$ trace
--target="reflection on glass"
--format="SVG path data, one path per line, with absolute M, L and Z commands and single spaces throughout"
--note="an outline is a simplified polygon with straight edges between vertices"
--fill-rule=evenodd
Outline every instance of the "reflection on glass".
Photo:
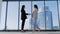
M 22 22 L 21 17 L 21 11 L 22 5 L 25 5 L 25 12 L 31 14 L 31 2 L 29 1 L 21 1 L 20 4 L 20 29 L 21 31 L 21 26 Z M 27 15 L 27 19 L 25 21 L 24 30 L 31 30 L 31 26 L 30 23 L 31 19 L 31 15 Z
M 52 28 L 56 30 L 57 29 L 59 28 L 58 17 L 57 9 L 57 5 L 56 1 L 46 1 L 45 4 L 47 5 L 44 5 L 48 7 L 48 10 L 46 12 L 46 29 L 52 29 Z M 52 15 L 51 16 L 51 14 L 52 14 Z M 47 17 L 47 16 L 48 16 L 49 17 Z M 48 18 L 48 21 L 47 19 Z M 51 22 L 51 20 L 52 20 L 52 21 Z
M 2 6 L 1 17 L 0 29 L 0 30 L 4 30 L 5 26 L 5 20 L 6 8 L 6 2 L 2 2 Z
M 8 10 L 7 21 L 7 29 L 12 30 L 17 30 L 18 28 L 18 2 L 8 2 Z
M 46 16 L 46 29 L 51 30 L 52 28 L 53 23 L 52 22 L 52 12 L 50 11 L 48 6 L 45 6 L 45 10 Z
M 31 1 L 22 1 L 20 2 L 20 17 L 19 18 L 20 18 L 20 23 L 19 24 L 20 24 L 19 27 L 21 31 L 21 24 L 22 24 L 22 21 L 21 21 L 21 7 L 22 7 L 22 5 L 25 5 L 25 11 L 26 11 L 26 13 L 29 13 L 32 14 L 34 10 L 34 5 L 37 5 L 38 6 L 38 18 L 36 23 L 38 24 L 39 27 L 41 30 L 45 30 L 45 27 L 47 30 L 51 30 L 53 29 L 56 30 L 59 29 L 60 26 L 59 26 L 59 22 L 58 22 L 58 11 L 57 11 L 57 2 L 56 1 L 45 1 L 45 11 L 44 11 L 44 1 L 32 1 L 32 6 L 31 6 Z M 18 5 L 19 5 L 19 2 L 8 2 L 8 13 L 7 13 L 7 29 L 9 29 L 9 30 L 18 30 L 18 8 L 19 6 Z M 0 30 L 4 30 L 5 27 L 5 15 L 6 15 L 6 2 L 2 2 L 1 23 L 0 23 Z M 31 23 L 33 23 L 33 22 L 31 22 L 31 15 L 27 15 L 27 18 L 25 22 L 24 30 L 31 30 L 32 27 Z M 60 1 L 58 1 L 59 4 L 59 9 L 60 9 Z M 60 10 L 59 10 L 59 19 L 60 19 Z M 46 13 L 46 20 L 45 20 L 45 13 Z M 45 21 L 47 22 L 45 23 Z M 33 7 L 31 8 L 31 7 Z M 46 27 L 45 26 L 46 25 Z M 32 10 L 31 10 L 32 9 Z M 31 12 L 32 12 L 32 13 Z M 60 21 L 60 20 L 59 20 Z
M 45 28 L 45 17 L 44 13 L 45 15 L 44 10 L 44 1 L 32 1 L 32 14 L 34 11 L 34 5 L 37 5 L 38 7 L 38 17 L 37 22 L 36 22 L 39 28 L 44 30 Z M 32 23 L 33 23 L 33 22 L 32 21 Z M 35 26 L 36 26 L 36 25 L 35 24 Z

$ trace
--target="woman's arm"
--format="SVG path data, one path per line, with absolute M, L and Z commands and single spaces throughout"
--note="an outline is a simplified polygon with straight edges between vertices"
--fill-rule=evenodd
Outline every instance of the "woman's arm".
M 26 13 L 26 15 L 32 15 L 30 13 Z
M 29 15 L 27 12 L 26 15 Z

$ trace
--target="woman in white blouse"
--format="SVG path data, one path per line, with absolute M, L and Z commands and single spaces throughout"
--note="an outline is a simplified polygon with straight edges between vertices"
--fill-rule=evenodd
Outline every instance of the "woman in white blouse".
M 40 29 L 37 22 L 38 16 L 38 6 L 36 5 L 34 5 L 34 10 L 32 14 L 32 24 L 31 22 L 33 30 L 34 32 L 37 28 L 39 32 L 40 30 Z

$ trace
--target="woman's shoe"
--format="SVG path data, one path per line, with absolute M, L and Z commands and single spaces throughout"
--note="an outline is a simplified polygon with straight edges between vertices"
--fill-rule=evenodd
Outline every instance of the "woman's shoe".
M 21 30 L 21 32 L 25 32 L 27 31 Z
M 24 32 L 24 30 L 21 30 L 21 32 Z
M 40 28 L 39 27 L 38 32 L 40 32 Z
M 35 32 L 35 30 L 31 31 L 34 32 Z

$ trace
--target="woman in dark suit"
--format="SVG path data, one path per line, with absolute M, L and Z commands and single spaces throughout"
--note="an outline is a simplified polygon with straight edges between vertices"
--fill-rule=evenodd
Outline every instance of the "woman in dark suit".
M 25 5 L 22 5 L 21 12 L 21 21 L 22 19 L 21 31 L 24 31 L 24 26 L 26 18 L 27 20 L 27 15 L 29 15 L 29 14 L 25 12 Z

